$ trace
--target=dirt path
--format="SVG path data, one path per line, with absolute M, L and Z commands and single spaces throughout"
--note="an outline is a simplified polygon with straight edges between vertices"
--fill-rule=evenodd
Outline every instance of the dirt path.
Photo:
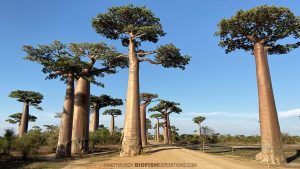
M 225 157 L 213 155 L 209 154 L 172 146 L 157 146 L 159 147 L 153 148 L 149 151 L 150 153 L 134 157 L 114 157 L 107 161 L 98 162 L 96 161 L 91 162 L 87 159 L 78 160 L 71 163 L 63 169 L 66 169 L 114 169 L 141 168 L 145 169 L 166 168 L 175 168 L 182 169 L 180 168 L 199 169 L 268 169 L 267 165 L 257 164 L 253 162 L 237 160 Z M 157 165 L 155 166 L 142 166 L 145 165 L 150 165 Z M 141 166 L 135 166 L 139 164 Z

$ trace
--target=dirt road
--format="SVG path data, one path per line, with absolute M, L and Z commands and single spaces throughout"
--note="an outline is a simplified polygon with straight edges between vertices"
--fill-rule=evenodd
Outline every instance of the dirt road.
M 134 157 L 114 157 L 107 161 L 98 162 L 96 161 L 91 162 L 87 159 L 78 160 L 71 163 L 63 169 L 122 169 L 133 168 L 152 169 L 175 168 L 180 169 L 184 168 L 193 169 L 268 169 L 267 165 L 258 164 L 254 162 L 238 160 L 206 153 L 199 152 L 178 147 L 170 146 L 158 146 L 158 147 L 150 149 L 149 153 L 142 155 Z

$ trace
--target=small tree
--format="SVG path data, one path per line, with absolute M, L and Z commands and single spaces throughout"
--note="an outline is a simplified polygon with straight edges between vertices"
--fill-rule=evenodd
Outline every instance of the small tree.
M 237 49 L 242 49 L 246 51 L 251 51 L 255 55 L 257 79 L 259 102 L 259 109 L 261 130 L 261 138 L 262 152 L 257 155 L 257 160 L 265 162 L 270 162 L 274 164 L 283 164 L 286 160 L 283 151 L 282 144 L 280 140 L 280 128 L 277 115 L 271 80 L 267 56 L 267 54 L 285 54 L 300 46 L 300 41 L 290 44 L 281 44 L 282 39 L 289 38 L 300 39 L 300 19 L 291 12 L 288 8 L 282 7 L 268 6 L 264 5 L 245 11 L 241 10 L 236 13 L 236 15 L 228 19 L 222 19 L 218 25 L 219 29 L 215 34 L 221 38 L 219 45 L 224 48 L 226 53 L 234 51 Z
M 17 91 L 12 91 L 9 95 L 9 97 L 18 99 L 16 100 L 24 104 L 23 109 L 20 125 L 19 133 L 19 137 L 21 137 L 25 134 L 23 133 L 27 133 L 28 129 L 29 113 L 29 106 L 32 106 L 39 110 L 43 110 L 42 109 L 39 105 L 42 101 L 43 99 L 43 95 L 37 92 L 32 91 L 28 91 L 16 90 Z
M 183 111 L 182 110 L 179 106 L 181 104 L 173 102 L 164 100 L 160 100 L 160 102 L 155 106 L 149 109 L 148 111 L 153 112 L 155 112 L 156 111 L 161 113 L 164 119 L 164 143 L 166 144 L 170 144 L 172 143 L 171 136 L 171 132 L 169 116 L 172 113 L 176 113 L 178 114 Z
M 146 109 L 149 104 L 153 101 L 153 99 L 157 98 L 158 96 L 157 94 L 145 93 L 141 93 L 140 96 L 140 120 L 141 128 L 140 126 L 141 132 L 141 136 L 142 146 L 145 146 L 147 143 L 147 137 L 148 131 L 147 133 L 146 114 Z
M 115 7 L 109 8 L 108 12 L 100 14 L 93 18 L 92 25 L 96 32 L 110 39 L 121 40 L 123 46 L 128 47 L 129 51 L 128 55 L 129 63 L 129 71 L 128 88 L 126 102 L 126 111 L 124 129 L 124 135 L 122 143 L 122 149 L 120 155 L 123 156 L 134 156 L 140 154 L 141 146 L 140 135 L 140 128 L 139 89 L 139 62 L 146 62 L 157 65 L 159 64 L 166 68 L 172 67 L 177 68 L 184 69 L 189 62 L 190 58 L 189 56 L 182 56 L 179 49 L 172 44 L 161 46 L 153 51 L 145 51 L 139 48 L 142 42 L 147 41 L 155 43 L 157 42 L 160 36 L 164 36 L 165 34 L 159 21 L 150 10 L 145 7 L 136 7 L 132 5 L 127 5 L 125 6 Z M 150 55 L 155 55 L 154 59 L 146 58 Z
M 207 117 L 199 116 L 197 118 L 196 116 L 193 120 L 193 122 L 199 125 L 199 136 L 201 136 L 201 132 L 202 128 L 201 130 L 201 124 L 206 118 Z
M 22 113 L 15 113 L 11 115 L 10 114 L 9 119 L 5 120 L 6 121 L 12 124 L 14 124 L 18 123 L 19 131 L 20 133 L 20 127 L 22 115 Z M 34 116 L 29 114 L 28 121 L 29 122 L 35 122 L 37 118 L 37 117 Z
M 122 115 L 122 111 L 119 109 L 108 109 L 104 111 L 103 114 L 104 115 L 111 115 L 111 123 L 110 130 L 110 134 L 113 135 L 115 126 L 115 120 L 114 122 L 116 116 Z
M 3 153 L 9 154 L 12 147 L 13 142 L 15 139 L 15 131 L 12 129 L 5 129 L 5 134 L 4 132 L 3 138 L 0 138 L 1 140 L 0 145 L 0 149 L 3 149 Z
M 112 98 L 111 96 L 103 94 L 104 95 L 98 96 L 91 95 L 90 99 L 90 103 L 93 110 L 93 112 L 91 116 L 91 119 L 90 132 L 95 132 L 99 125 L 99 113 L 100 109 L 109 106 L 118 106 L 123 105 L 123 101 L 120 99 L 116 98 Z
M 146 119 L 146 135 L 147 133 L 146 142 L 148 139 L 148 130 L 151 129 L 152 129 L 152 127 L 151 120 L 147 118 Z
M 159 119 L 163 119 L 163 118 L 162 114 L 158 113 L 156 114 L 152 114 L 151 113 L 150 118 L 156 118 L 157 122 L 155 127 L 154 125 L 154 129 L 156 129 L 156 141 L 159 142 L 160 142 L 160 132 L 161 122 L 160 124 Z

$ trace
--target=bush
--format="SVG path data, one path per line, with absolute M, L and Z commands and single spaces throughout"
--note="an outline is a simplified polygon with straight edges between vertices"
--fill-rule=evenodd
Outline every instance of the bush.
M 14 141 L 15 143 L 16 138 L 15 133 L 13 129 L 6 129 L 3 137 L 0 138 L 0 149 L 2 149 L 2 152 L 5 154 L 9 154 L 9 153 L 12 148 Z
M 41 131 L 41 129 L 40 128 L 35 126 L 35 127 L 16 141 L 16 147 L 18 151 L 22 154 L 22 158 L 25 160 L 27 159 L 29 155 L 35 155 L 37 154 L 40 147 L 44 145 L 46 145 L 46 139 Z

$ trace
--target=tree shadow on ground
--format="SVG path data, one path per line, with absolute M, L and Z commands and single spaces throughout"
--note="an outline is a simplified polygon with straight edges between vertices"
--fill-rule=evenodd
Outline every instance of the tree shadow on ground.
M 287 163 L 290 163 L 298 159 L 299 157 L 300 159 L 300 150 L 297 150 L 296 154 L 290 157 L 287 157 Z
M 149 151 L 150 155 L 152 153 L 154 153 L 166 150 L 178 149 L 182 149 L 183 148 L 173 147 L 169 147 L 167 148 L 163 148 L 152 150 Z

